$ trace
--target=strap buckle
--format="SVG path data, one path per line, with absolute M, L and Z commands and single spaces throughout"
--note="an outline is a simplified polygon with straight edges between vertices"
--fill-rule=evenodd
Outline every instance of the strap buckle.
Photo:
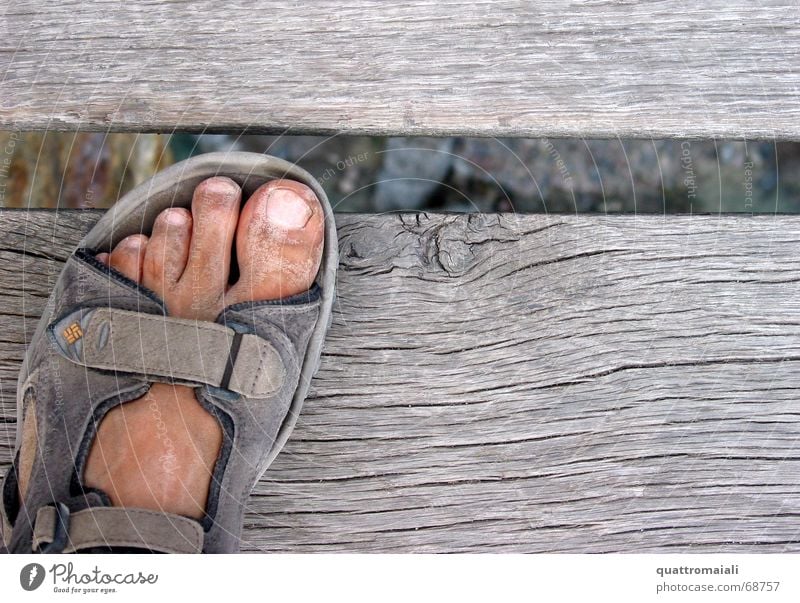
M 38 554 L 44 554 L 61 553 L 66 547 L 69 540 L 70 510 L 64 503 L 58 502 L 53 503 L 42 508 L 53 508 L 55 515 L 52 538 L 50 542 L 46 542 L 42 545 L 35 548 L 32 552 Z

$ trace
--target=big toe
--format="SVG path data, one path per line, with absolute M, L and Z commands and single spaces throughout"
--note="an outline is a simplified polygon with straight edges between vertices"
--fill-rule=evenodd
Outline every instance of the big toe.
M 292 180 L 281 179 L 271 181 L 258 188 L 247 201 L 241 213 L 236 234 L 236 247 L 240 278 L 228 293 L 228 303 L 236 303 L 244 301 L 281 299 L 305 291 L 311 287 L 319 268 L 323 245 L 325 216 L 321 204 L 312 190 L 305 185 Z

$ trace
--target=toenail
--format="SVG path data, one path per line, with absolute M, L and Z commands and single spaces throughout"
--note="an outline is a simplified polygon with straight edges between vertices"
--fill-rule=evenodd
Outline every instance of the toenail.
M 299 229 L 304 227 L 308 222 L 313 213 L 306 200 L 293 190 L 285 188 L 274 188 L 270 193 L 267 199 L 266 215 L 271 223 L 277 226 L 287 229 Z
M 143 235 L 133 235 L 125 238 L 120 244 L 125 247 L 135 248 L 139 248 L 145 243 L 145 239 Z
M 187 218 L 186 214 L 182 211 L 178 209 L 169 209 L 164 212 L 164 219 L 168 224 L 176 226 L 181 226 L 187 222 Z
M 224 177 L 213 177 L 203 182 L 202 185 L 207 194 L 218 195 L 223 197 L 227 200 L 239 195 L 240 190 L 238 185 L 231 179 Z

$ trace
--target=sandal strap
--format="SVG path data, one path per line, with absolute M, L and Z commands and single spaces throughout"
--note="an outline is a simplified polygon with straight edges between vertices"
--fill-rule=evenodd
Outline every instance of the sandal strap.
M 33 551 L 70 553 L 94 547 L 128 547 L 166 553 L 201 553 L 203 548 L 204 532 L 200 523 L 186 517 L 162 512 L 116 507 L 90 507 L 70 514 L 63 505 L 46 505 L 37 511 L 32 540 Z
M 51 325 L 50 333 L 60 353 L 73 362 L 89 368 L 139 374 L 151 380 L 163 380 L 196 383 L 229 390 L 247 397 L 264 398 L 278 391 L 283 384 L 286 372 L 278 352 L 270 342 L 253 333 L 242 333 L 229 326 L 205 321 L 183 319 L 114 308 L 81 308 L 70 313 Z

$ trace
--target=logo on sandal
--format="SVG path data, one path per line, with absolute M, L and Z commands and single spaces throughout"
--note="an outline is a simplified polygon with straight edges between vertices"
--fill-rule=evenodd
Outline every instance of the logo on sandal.
M 63 330 L 63 336 L 69 344 L 73 344 L 77 341 L 82 338 L 83 334 L 80 324 L 76 322 L 71 324 Z
M 45 570 L 43 566 L 37 563 L 30 563 L 23 567 L 20 573 L 20 583 L 23 589 L 27 591 L 33 591 L 40 587 L 44 580 L 45 576 Z

